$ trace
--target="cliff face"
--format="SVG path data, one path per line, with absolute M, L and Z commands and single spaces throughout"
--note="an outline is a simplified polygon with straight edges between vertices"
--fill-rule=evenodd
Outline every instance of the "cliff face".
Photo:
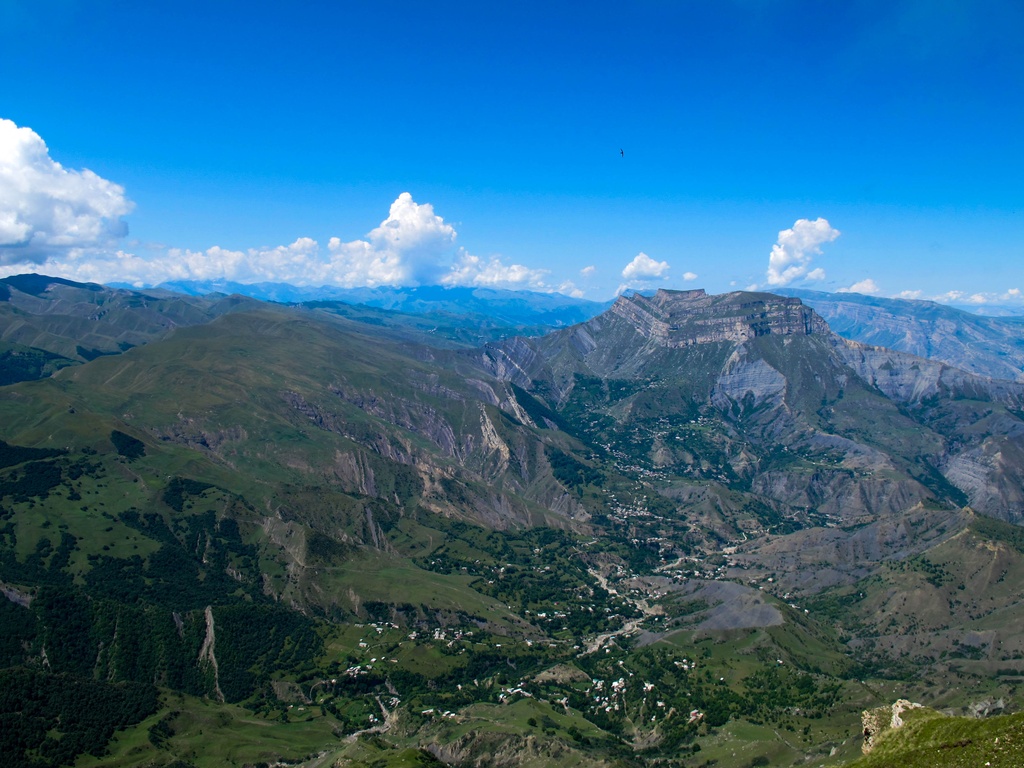
M 767 335 L 822 335 L 830 332 L 826 322 L 797 298 L 787 298 L 769 294 L 740 292 L 711 296 L 700 290 L 676 291 L 659 290 L 652 298 L 637 294 L 619 297 L 610 312 L 629 322 L 645 337 L 668 347 L 677 348 L 712 342 L 741 342 Z

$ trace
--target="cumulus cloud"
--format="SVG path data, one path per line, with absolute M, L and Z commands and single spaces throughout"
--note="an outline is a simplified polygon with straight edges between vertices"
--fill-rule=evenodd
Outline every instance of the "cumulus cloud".
M 328 244 L 331 259 L 332 271 L 341 285 L 349 286 L 408 285 L 437 283 L 450 268 L 453 248 L 457 235 L 453 227 L 436 214 L 429 203 L 417 204 L 410 193 L 404 191 L 391 205 L 388 217 L 363 240 L 343 242 L 338 238 L 331 238 Z
M 873 279 L 867 278 L 847 287 L 837 289 L 837 293 L 855 293 L 871 295 L 880 293 L 880 289 Z
M 402 193 L 391 206 L 388 217 L 362 239 L 347 242 L 332 236 L 324 250 L 313 238 L 301 237 L 289 245 L 233 251 L 217 246 L 198 251 L 172 248 L 147 258 L 120 250 L 71 248 L 45 261 L 47 273 L 85 282 L 123 282 L 141 287 L 170 281 L 223 279 L 242 283 L 285 282 L 301 286 L 336 285 L 347 287 L 394 285 L 411 286 L 427 284 L 481 286 L 583 295 L 572 282 L 548 283 L 548 270 L 506 263 L 498 256 L 483 259 L 455 246 L 457 231 L 436 214 L 430 204 L 417 204 L 409 193 Z M 0 275 L 24 272 L 24 258 L 6 266 L 0 261 Z
M 949 296 L 953 294 L 957 294 L 956 298 L 950 300 L 961 301 L 965 303 L 978 305 L 985 304 L 1018 303 L 1024 301 L 1024 293 L 1019 289 L 1013 288 L 1001 293 L 995 292 L 980 292 L 965 296 L 963 292 L 953 291 L 943 296 Z
M 808 274 L 811 261 L 815 255 L 820 254 L 822 245 L 839 237 L 840 231 L 832 227 L 826 219 L 820 218 L 813 221 L 802 219 L 796 221 L 792 228 L 780 231 L 777 243 L 772 247 L 767 274 L 768 285 L 779 287 L 788 285 L 798 279 L 806 277 L 817 280 L 824 279 L 824 272 L 818 268 Z
M 123 217 L 134 208 L 122 187 L 88 170 L 68 170 L 51 158 L 44 140 L 32 130 L 0 118 L 0 277 L 33 269 L 80 281 L 107 283 L 122 282 L 140 287 L 175 280 L 227 280 L 241 282 L 288 282 L 299 286 L 462 285 L 515 288 L 583 295 L 572 282 L 548 283 L 549 270 L 506 263 L 499 255 L 483 259 L 458 246 L 456 229 L 437 214 L 429 203 L 417 203 L 409 192 L 402 192 L 391 205 L 386 219 L 359 240 L 331 237 L 324 248 L 313 238 L 300 237 L 289 245 L 232 250 L 215 245 L 202 251 L 151 246 L 144 256 L 123 250 L 118 243 L 128 233 Z M 648 259 L 649 265 L 635 260 L 637 273 L 662 274 L 668 265 Z M 580 271 L 585 279 L 595 272 L 592 266 Z
M 121 282 L 141 287 L 169 281 L 225 279 L 242 283 L 265 282 L 291 282 L 297 285 L 322 284 L 330 268 L 318 257 L 319 247 L 316 241 L 309 238 L 300 238 L 290 245 L 241 251 L 231 250 L 216 246 L 200 251 L 172 248 L 155 257 L 147 258 L 123 250 L 107 251 L 72 249 L 60 258 L 50 259 L 43 267 L 48 274 L 84 282 L 110 283 Z M 0 269 L 3 274 L 16 274 L 24 271 L 24 264 L 13 264 Z
M 590 265 L 583 268 L 580 271 L 581 276 L 585 278 L 589 278 L 595 273 L 596 269 L 594 265 Z
M 551 290 L 545 281 L 548 270 L 529 268 L 519 264 L 505 265 L 499 257 L 492 257 L 488 260 L 463 252 L 460 259 L 440 281 L 441 285 L 459 285 L 510 288 L 520 288 L 543 291 Z
M 571 281 L 565 281 L 556 288 L 558 293 L 565 294 L 574 298 L 583 298 L 585 294 L 584 291 L 579 288 Z
M 667 273 L 670 268 L 668 262 L 655 260 L 643 252 L 639 252 L 636 257 L 623 268 L 621 274 L 625 281 L 616 288 L 616 295 L 620 295 L 630 288 L 637 289 L 650 288 L 654 282 L 667 278 Z
M 319 244 L 311 238 L 303 237 L 286 246 L 236 251 L 214 246 L 204 251 L 195 252 L 190 250 L 170 249 L 164 258 L 152 260 L 153 268 L 174 275 L 173 279 L 184 280 L 188 279 L 207 280 L 222 278 L 244 283 L 259 282 L 294 282 L 298 284 L 314 283 L 328 273 L 326 267 L 319 258 Z
M 699 275 L 691 271 L 684 272 L 682 277 L 684 281 L 693 281 L 698 279 Z
M 51 158 L 45 142 L 30 128 L 17 126 L 13 121 L 0 118 L 0 264 L 27 263 L 39 264 L 51 257 L 69 253 L 74 249 L 110 247 L 127 234 L 127 224 L 121 219 L 132 210 L 133 205 L 125 196 L 124 189 L 89 170 L 68 170 Z
M 670 267 L 666 261 L 657 262 L 644 252 L 640 252 L 622 271 L 622 277 L 629 281 L 638 280 L 643 281 L 664 277 Z
M 892 297 L 893 298 L 909 300 L 917 300 L 921 298 L 923 294 L 923 290 L 904 290 Z

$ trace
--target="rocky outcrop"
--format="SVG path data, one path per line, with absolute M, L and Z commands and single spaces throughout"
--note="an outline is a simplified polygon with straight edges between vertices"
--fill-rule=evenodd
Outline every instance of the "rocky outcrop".
M 652 296 L 621 296 L 610 310 L 586 323 L 536 339 L 514 339 L 486 347 L 481 358 L 488 373 L 532 392 L 557 413 L 575 399 L 612 418 L 623 435 L 632 429 L 654 431 L 648 456 L 655 470 L 712 478 L 723 463 L 757 495 L 799 509 L 812 509 L 842 524 L 863 524 L 879 516 L 897 515 L 930 497 L 958 505 L 967 501 L 986 514 L 1014 521 L 1020 517 L 1024 445 L 1024 386 L 1015 382 L 981 377 L 940 362 L 844 339 L 831 332 L 824 320 L 798 299 L 746 291 L 714 296 L 702 291 L 659 291 Z M 669 420 L 671 407 L 696 428 L 683 433 L 641 422 L 655 412 Z M 696 409 L 710 405 L 719 412 L 702 425 L 693 420 Z M 654 391 L 664 402 L 652 401 Z
M 532 379 L 532 368 L 543 363 L 538 358 L 537 351 L 528 339 L 517 337 L 501 343 L 489 345 L 484 348 L 478 362 L 487 373 L 502 381 L 510 381 L 520 386 L 529 387 Z
M 870 753 L 877 743 L 878 737 L 885 731 L 902 727 L 904 723 L 903 714 L 908 710 L 921 708 L 923 705 L 904 699 L 899 699 L 894 704 L 862 712 L 862 728 L 864 739 L 862 750 L 864 754 Z
M 444 740 L 429 744 L 424 748 L 444 763 L 465 768 L 494 768 L 530 766 L 544 766 L 562 764 L 581 764 L 580 755 L 578 751 L 558 740 L 529 735 L 525 736 L 474 729 L 452 740 Z M 597 767 L 609 764 L 599 759 L 587 759 L 585 764 Z
M 31 594 L 21 591 L 16 588 L 0 582 L 0 595 L 19 606 L 26 608 L 30 607 L 33 597 Z

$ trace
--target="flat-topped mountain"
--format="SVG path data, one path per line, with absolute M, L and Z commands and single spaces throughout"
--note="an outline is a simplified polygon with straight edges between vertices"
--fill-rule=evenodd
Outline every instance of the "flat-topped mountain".
M 485 347 L 480 362 L 492 375 L 511 381 L 543 400 L 553 411 L 572 414 L 593 442 L 631 456 L 637 465 L 664 477 L 718 480 L 758 496 L 762 502 L 787 504 L 790 516 L 805 508 L 826 509 L 847 522 L 897 514 L 929 499 L 955 506 L 969 502 L 983 512 L 1014 521 L 1024 520 L 1024 463 L 1013 457 L 1024 455 L 1024 386 L 970 374 L 945 364 L 840 338 L 800 300 L 743 292 L 710 297 L 701 291 L 660 291 L 652 297 L 623 297 L 607 312 L 583 324 L 535 339 L 514 339 Z
M 670 347 L 680 347 L 712 342 L 729 341 L 740 342 L 768 334 L 791 335 L 827 334 L 830 330 L 825 322 L 797 298 L 788 298 L 766 293 L 739 292 L 721 295 L 709 295 L 702 289 L 686 291 L 673 291 L 661 289 L 652 297 L 635 294 L 619 297 L 610 311 L 634 324 L 640 334 Z

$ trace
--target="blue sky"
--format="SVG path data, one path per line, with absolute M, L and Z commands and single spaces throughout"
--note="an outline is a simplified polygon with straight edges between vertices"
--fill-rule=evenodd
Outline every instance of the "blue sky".
M 946 296 L 991 305 L 1024 303 L 1024 7 L 1016 0 L 852 0 L 843 3 L 749 0 L 601 3 L 323 3 L 1 0 L 0 10 L 0 118 L 6 119 L 7 170 L 0 169 L 0 271 L 34 270 L 105 281 L 153 282 L 170 276 L 366 283 L 457 282 L 568 291 L 603 300 L 624 286 L 730 290 L 754 285 L 835 290 L 856 286 L 879 295 Z M 774 245 L 782 268 L 768 272 Z

